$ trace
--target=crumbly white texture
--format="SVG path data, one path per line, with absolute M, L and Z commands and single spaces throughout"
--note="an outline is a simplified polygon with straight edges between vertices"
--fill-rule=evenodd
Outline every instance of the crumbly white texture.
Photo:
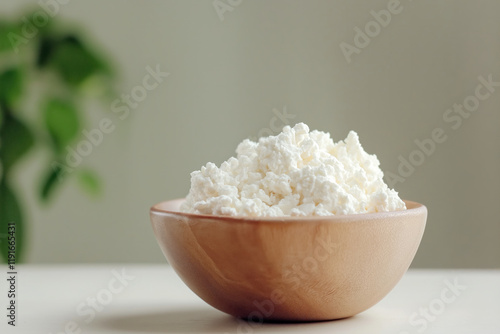
M 180 211 L 201 214 L 237 216 L 325 216 L 401 210 L 406 209 L 405 204 L 399 197 L 397 192 L 387 186 L 383 180 L 383 174 L 377 157 L 366 153 L 362 147 L 356 132 L 351 131 L 345 140 L 334 143 L 329 133 L 314 130 L 310 132 L 306 124 L 300 123 L 292 127 L 286 126 L 279 135 L 262 138 L 257 142 L 246 139 L 237 148 L 237 157 L 232 157 L 218 167 L 213 163 L 208 163 L 198 171 L 191 173 L 191 188 Z

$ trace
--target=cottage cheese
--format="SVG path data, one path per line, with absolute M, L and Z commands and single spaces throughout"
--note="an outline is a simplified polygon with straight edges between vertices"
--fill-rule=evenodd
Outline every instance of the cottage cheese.
M 329 133 L 314 130 L 310 131 L 306 124 L 300 123 L 292 127 L 286 126 L 279 135 L 262 138 L 257 142 L 246 139 L 237 148 L 237 157 L 232 157 L 219 167 L 209 162 L 198 171 L 191 173 L 191 188 L 181 208 L 183 212 L 214 215 L 245 216 L 324 216 L 400 210 L 406 209 L 405 204 L 399 197 L 397 192 L 387 186 L 383 180 L 383 174 L 376 156 L 367 154 L 362 147 L 356 132 L 351 131 L 345 140 L 334 143 Z

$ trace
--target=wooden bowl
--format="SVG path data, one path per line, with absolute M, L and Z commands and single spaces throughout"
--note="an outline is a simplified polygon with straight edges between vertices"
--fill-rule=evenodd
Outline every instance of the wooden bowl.
M 405 200 L 408 210 L 388 212 L 321 217 L 301 217 L 257 218 L 199 215 L 178 212 L 182 199 L 159 203 L 152 207 L 150 213 L 155 236 L 168 261 L 187 286 L 210 305 L 226 313 L 253 321 L 311 321 L 328 320 L 349 317 L 364 311 L 378 302 L 393 288 L 405 273 L 413 259 L 422 237 L 426 223 L 427 211 L 425 205 Z

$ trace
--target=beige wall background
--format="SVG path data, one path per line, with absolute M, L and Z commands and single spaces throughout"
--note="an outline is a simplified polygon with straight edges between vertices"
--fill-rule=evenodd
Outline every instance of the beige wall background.
M 142 83 L 146 66 L 158 66 L 171 75 L 141 103 L 129 118 L 123 121 L 111 115 L 117 127 L 84 161 L 84 165 L 94 167 L 105 181 L 104 196 L 91 200 L 70 184 L 62 188 L 51 206 L 41 208 L 32 192 L 42 155 L 33 154 L 17 171 L 17 178 L 29 207 L 29 247 L 27 261 L 33 263 L 84 262 L 164 262 L 149 225 L 148 208 L 156 202 L 184 196 L 189 188 L 189 173 L 209 161 L 219 164 L 234 154 L 235 146 L 244 138 L 255 137 L 270 124 L 275 109 L 295 116 L 290 122 L 306 122 L 310 127 L 330 132 L 335 140 L 344 139 L 350 129 L 357 130 L 367 152 L 377 154 L 385 171 L 397 172 L 400 155 L 407 159 L 417 147 L 414 141 L 429 138 L 434 128 L 442 128 L 447 138 L 406 180 L 395 185 L 402 197 L 427 204 L 429 211 L 428 226 L 413 267 L 462 267 L 483 268 L 500 267 L 500 128 L 500 86 L 455 130 L 442 119 L 445 111 L 474 93 L 480 75 L 500 82 L 500 1 L 400 1 L 401 11 L 348 63 L 339 45 L 343 42 L 354 45 L 355 27 L 361 28 L 374 19 L 370 12 L 385 9 L 391 1 L 331 1 L 265 0 L 221 1 L 235 5 L 220 19 L 211 1 L 75 1 L 60 6 L 58 19 L 76 22 L 97 38 L 97 42 L 108 50 L 121 72 L 120 92 L 129 93 L 133 87 Z M 37 1 L 1 0 L 1 15 L 17 13 L 28 4 L 39 6 Z M 93 129 L 106 114 L 98 114 L 86 126 Z

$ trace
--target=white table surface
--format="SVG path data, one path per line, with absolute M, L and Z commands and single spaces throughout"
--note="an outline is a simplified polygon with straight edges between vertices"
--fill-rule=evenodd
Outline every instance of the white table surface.
M 2 309 L 0 333 L 53 333 L 274 333 L 407 333 L 500 334 L 500 270 L 410 270 L 391 293 L 374 307 L 354 317 L 342 320 L 313 323 L 283 324 L 250 324 L 222 313 L 206 304 L 187 288 L 168 265 L 98 265 L 18 266 L 18 312 L 17 327 L 6 325 L 7 286 L 6 279 L 1 279 L 0 292 Z M 115 280 L 112 270 L 121 271 L 134 278 L 121 283 Z M 456 281 L 462 288 L 454 292 L 445 289 Z M 429 309 L 427 319 L 419 313 Z M 88 305 L 96 298 L 95 310 Z

